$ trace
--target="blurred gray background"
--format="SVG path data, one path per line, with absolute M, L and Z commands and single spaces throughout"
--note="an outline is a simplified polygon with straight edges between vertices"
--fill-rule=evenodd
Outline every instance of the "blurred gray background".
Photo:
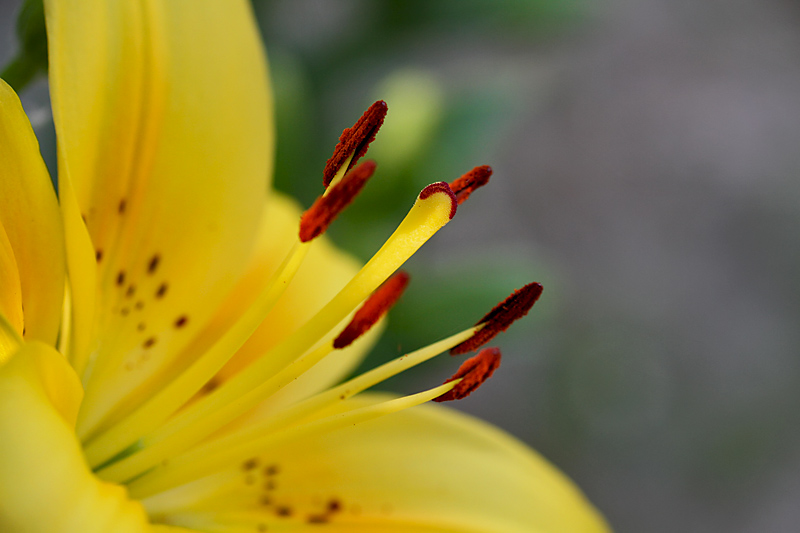
M 488 1 L 253 0 L 270 53 L 278 105 L 279 150 L 276 184 L 308 204 L 319 192 L 319 175 L 338 135 L 378 96 L 390 103 L 386 129 L 369 155 L 379 162 L 379 176 L 332 232 L 338 243 L 364 258 L 376 249 L 426 182 L 452 179 L 477 164 L 493 165 L 493 182 L 460 208 L 458 217 L 411 262 L 412 286 L 395 313 L 388 333 L 365 367 L 470 325 L 511 290 L 532 279 L 544 283 L 546 292 L 530 316 L 499 341 L 505 364 L 480 392 L 455 406 L 498 424 L 532 445 L 576 480 L 619 532 L 796 532 L 800 521 L 800 353 L 800 149 L 800 6 L 787 0 Z M 46 152 L 53 148 L 45 84 L 39 80 L 23 95 Z M 453 372 L 455 362 L 445 358 L 386 385 L 393 390 L 414 392 Z M 12 28 L 20 1 L 0 1 L 0 65 L 17 50 Z

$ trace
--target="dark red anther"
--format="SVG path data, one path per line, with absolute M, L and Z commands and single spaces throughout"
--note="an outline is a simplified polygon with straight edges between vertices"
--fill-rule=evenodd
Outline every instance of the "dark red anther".
M 379 287 L 364 303 L 358 310 L 348 325 L 333 342 L 333 348 L 341 349 L 349 345 L 369 330 L 397 301 L 403 293 L 408 284 L 410 277 L 405 271 L 399 271 Z
M 464 354 L 475 350 L 487 343 L 499 333 L 504 331 L 516 320 L 526 315 L 540 296 L 543 290 L 542 284 L 537 283 L 531 283 L 517 290 L 483 317 L 476 325 L 484 325 L 473 336 L 450 350 L 451 355 Z
M 481 187 L 487 184 L 493 172 L 491 167 L 487 165 L 483 165 L 474 168 L 449 184 L 454 193 L 459 205 L 468 199 L 472 192 Z
M 387 112 L 388 106 L 382 99 L 371 105 L 351 128 L 346 128 L 342 133 L 331 157 L 327 162 L 323 174 L 323 184 L 326 189 L 349 155 L 353 154 L 347 170 L 353 168 L 360 158 L 366 153 L 368 146 L 374 139 L 383 122 Z
M 436 193 L 443 193 L 449 196 L 451 200 L 451 208 L 449 216 L 451 220 L 456 214 L 458 203 L 456 196 L 450 187 L 446 182 L 436 182 L 425 187 L 419 194 L 419 199 L 424 200 Z
M 444 383 L 447 383 L 460 378 L 463 379 L 455 387 L 446 393 L 434 399 L 434 401 L 439 402 L 458 400 L 466 397 L 475 390 L 490 377 L 500 365 L 501 355 L 499 348 L 486 348 L 477 355 L 468 359 L 461 365 L 456 373 Z
M 373 161 L 367 161 L 349 171 L 345 176 L 324 195 L 319 197 L 314 203 L 301 217 L 299 233 L 299 237 L 302 242 L 307 242 L 322 234 L 338 215 L 342 211 L 348 206 L 363 187 L 374 172 L 376 165 Z

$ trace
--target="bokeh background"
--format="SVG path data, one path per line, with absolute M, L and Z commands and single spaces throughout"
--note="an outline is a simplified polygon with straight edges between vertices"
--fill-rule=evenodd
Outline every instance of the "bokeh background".
M 602 2 L 571 0 L 253 0 L 270 56 L 277 101 L 279 140 L 276 185 L 308 205 L 320 191 L 321 170 L 339 134 L 377 97 L 389 102 L 387 122 L 369 155 L 380 163 L 376 179 L 331 231 L 336 242 L 365 259 L 394 228 L 420 188 L 433 181 L 450 180 L 478 164 L 493 165 L 493 182 L 460 208 L 458 217 L 408 264 L 413 283 L 394 313 L 388 331 L 365 368 L 470 325 L 513 289 L 532 279 L 544 283 L 546 292 L 529 317 L 501 339 L 505 364 L 480 392 L 455 406 L 495 422 L 535 447 L 577 481 L 619 532 L 796 532 L 800 521 L 800 134 L 800 5 L 789 0 L 610 0 Z M 54 142 L 45 81 L 39 76 L 22 95 L 51 165 Z M 454 361 L 444 358 L 384 385 L 407 393 L 429 386 L 453 371 Z M 13 29 L 21 0 L 0 0 L 0 66 L 20 51 Z

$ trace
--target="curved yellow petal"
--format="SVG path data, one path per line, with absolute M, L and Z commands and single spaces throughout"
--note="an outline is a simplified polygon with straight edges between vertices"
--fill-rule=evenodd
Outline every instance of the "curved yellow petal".
M 79 423 L 79 432 L 85 436 L 102 424 L 104 416 L 127 395 L 170 366 L 174 358 L 211 315 L 242 272 L 252 246 L 272 166 L 272 113 L 264 55 L 248 1 L 194 0 L 189 8 L 181 2 L 77 0 L 47 0 L 45 4 L 50 52 L 50 81 L 55 123 L 59 141 L 59 172 L 71 181 L 77 203 L 84 216 L 98 260 L 97 342 L 87 369 L 87 395 Z M 77 303 L 95 294 L 72 294 Z
M 65 270 L 62 228 L 56 196 L 46 168 L 40 154 L 37 140 L 16 94 L 4 81 L 0 80 L 0 221 L 13 254 L 19 278 L 20 303 L 23 308 L 25 339 L 37 339 L 52 345 L 56 339 L 61 318 Z M 5 314 L 8 320 L 16 325 L 18 319 L 13 314 Z M 7 290 L 5 272 L 0 272 L 3 276 L 1 290 Z M 0 259 L 8 267 L 8 261 Z
M 121 487 L 101 482 L 91 474 L 85 463 L 78 443 L 65 416 L 75 412 L 80 398 L 76 394 L 80 388 L 77 377 L 62 355 L 45 345 L 34 341 L 22 347 L 0 371 L 0 529 L 5 533 L 40 533 L 56 531 L 63 533 L 142 533 L 151 531 L 141 505 L 128 499 L 125 490 Z
M 205 513 L 218 522 L 265 524 L 269 530 L 284 523 L 308 524 L 308 532 L 324 521 L 329 531 L 389 531 L 512 533 L 606 533 L 611 529 L 573 483 L 539 455 L 505 433 L 481 421 L 437 405 L 424 405 L 351 427 L 265 450 L 262 455 L 232 469 L 198 481 L 144 501 L 147 508 L 165 520 L 199 518 Z M 352 400 L 363 405 L 388 399 L 385 395 L 369 394 Z
M 23 314 L 20 282 L 18 269 L 11 244 L 0 220 L 0 311 L 14 331 L 21 337 L 23 332 Z M 0 364 L 5 360 L 0 352 Z
M 2 312 L 0 314 L 0 367 L 2 367 L 15 352 L 21 347 L 24 342 L 20 334 Z

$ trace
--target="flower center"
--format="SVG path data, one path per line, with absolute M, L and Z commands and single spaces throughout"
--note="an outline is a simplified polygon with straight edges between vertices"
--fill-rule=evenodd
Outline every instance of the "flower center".
M 515 292 L 472 327 L 410 353 L 256 420 L 247 419 L 248 413 L 284 389 L 336 350 L 344 349 L 373 327 L 402 294 L 410 278 L 396 270 L 456 214 L 457 206 L 488 181 L 492 171 L 488 166 L 477 167 L 451 183 L 439 182 L 425 187 L 398 228 L 354 277 L 329 302 L 297 330 L 232 377 L 222 380 L 214 377 L 265 320 L 295 276 L 311 246 L 361 190 L 377 168 L 371 160 L 357 165 L 382 123 L 387 110 L 385 102 L 375 102 L 353 126 L 344 131 L 323 173 L 326 191 L 301 217 L 295 244 L 262 292 L 238 320 L 195 360 L 134 409 L 102 430 L 87 426 L 81 431 L 86 459 L 101 479 L 127 485 L 132 497 L 143 501 L 152 517 L 163 511 L 164 495 L 189 486 L 188 492 L 209 490 L 204 481 L 229 472 L 231 465 L 242 465 L 233 482 L 262 487 L 261 503 L 274 506 L 278 516 L 290 516 L 291 508 L 275 504 L 273 497 L 280 466 L 260 463 L 264 450 L 310 438 L 430 401 L 461 399 L 477 388 L 499 366 L 500 351 L 490 347 L 462 364 L 457 373 L 443 384 L 419 393 L 367 405 L 351 400 L 356 394 L 448 350 L 454 355 L 477 350 L 514 321 L 527 313 L 541 294 L 541 284 L 530 284 Z M 127 316 L 141 300 L 142 283 L 135 284 L 122 269 L 115 280 L 122 291 L 120 315 Z M 305 518 L 312 523 L 325 523 L 341 510 L 341 502 L 333 496 Z M 155 253 L 147 264 L 146 278 L 154 281 L 163 257 Z M 174 317 L 174 328 L 182 328 L 190 320 L 188 313 Z M 162 298 L 169 288 L 165 281 L 156 287 L 154 297 Z M 155 345 L 157 337 L 145 337 L 142 347 L 145 351 Z M 148 326 L 140 321 L 136 329 L 142 333 Z M 102 250 L 97 249 L 97 261 L 103 260 Z M 125 203 L 120 203 L 120 215 L 126 211 Z

